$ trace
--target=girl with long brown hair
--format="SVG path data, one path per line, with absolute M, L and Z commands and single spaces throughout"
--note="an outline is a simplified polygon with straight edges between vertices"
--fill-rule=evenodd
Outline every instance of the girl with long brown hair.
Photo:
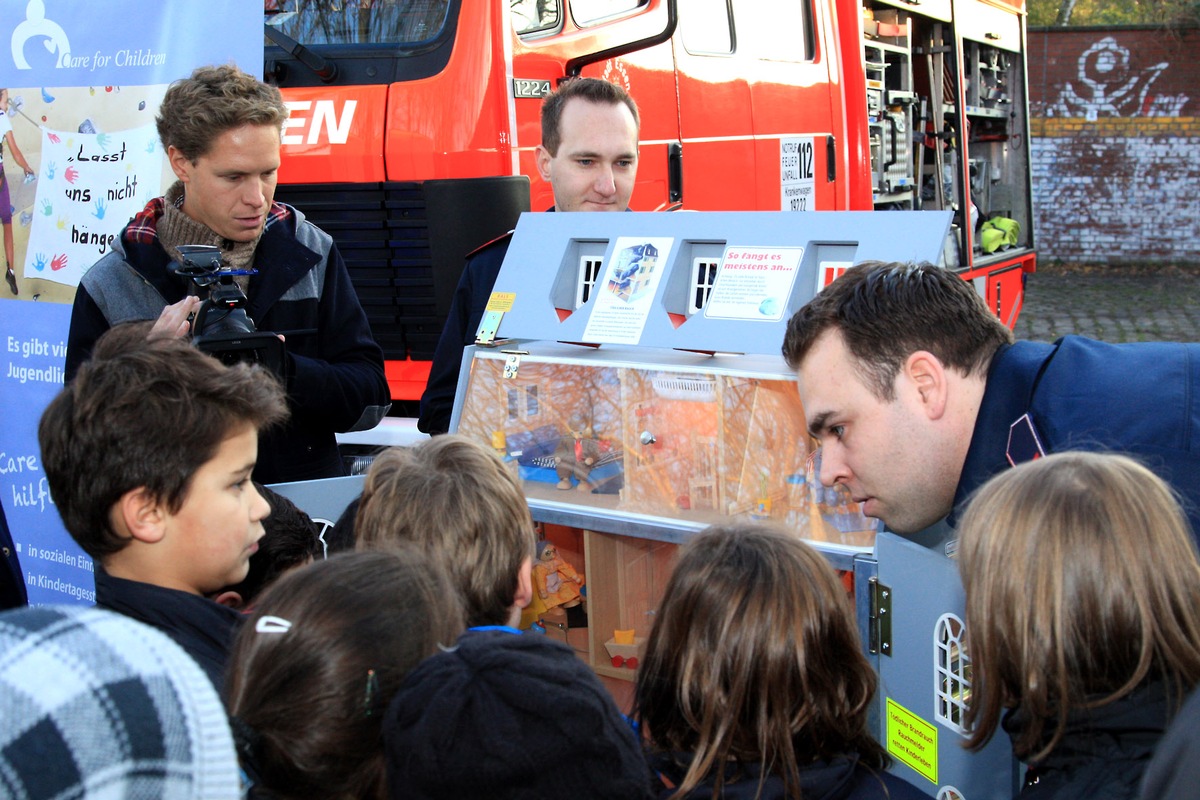
M 1135 798 L 1139 779 L 1157 742 L 1187 693 L 1200 681 L 1200 567 L 1186 517 L 1168 486 L 1148 469 L 1129 458 L 1113 454 L 1067 452 L 1026 463 L 991 479 L 971 502 L 960 526 L 959 560 L 966 596 L 966 624 L 974 682 L 966 721 L 973 730 L 968 745 L 979 749 L 1001 726 L 1011 736 L 1014 754 L 1029 766 L 1021 798 Z
M 884 771 L 890 759 L 868 731 L 867 718 L 876 687 L 875 676 L 863 653 L 850 600 L 829 564 L 817 552 L 787 532 L 760 525 L 734 525 L 710 527 L 685 545 L 666 589 L 637 676 L 634 713 L 645 735 L 664 798 L 804 798 L 808 800 L 925 797 L 919 791 Z

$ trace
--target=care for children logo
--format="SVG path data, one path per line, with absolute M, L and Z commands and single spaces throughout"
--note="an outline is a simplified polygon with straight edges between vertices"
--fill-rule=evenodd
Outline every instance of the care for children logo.
M 11 45 L 12 56 L 16 68 L 25 70 L 46 67 L 52 63 L 55 68 L 70 66 L 70 44 L 64 29 L 55 22 L 46 18 L 44 0 L 30 0 L 26 7 L 26 18 L 16 26 L 12 34 Z M 43 48 L 49 59 L 40 52 Z
M 11 46 L 13 64 L 20 70 L 42 71 L 55 68 L 101 72 L 114 69 L 153 68 L 163 67 L 167 62 L 167 54 L 154 48 L 153 33 L 158 25 L 163 24 L 161 19 L 144 19 L 121 30 L 122 38 L 141 42 L 142 46 L 131 47 L 118 44 L 111 50 L 95 48 L 89 44 L 88 31 L 74 30 L 78 34 L 75 45 L 80 48 L 80 53 L 73 52 L 72 45 L 64 28 L 56 22 L 46 17 L 46 0 L 30 0 L 26 5 L 26 18 L 13 27 Z M 70 24 L 80 24 L 78 19 L 64 19 Z M 180 29 L 185 29 L 189 21 L 178 22 Z M 109 39 L 104 39 L 104 45 L 113 46 Z M 126 4 L 132 7 L 132 0 L 127 0 Z

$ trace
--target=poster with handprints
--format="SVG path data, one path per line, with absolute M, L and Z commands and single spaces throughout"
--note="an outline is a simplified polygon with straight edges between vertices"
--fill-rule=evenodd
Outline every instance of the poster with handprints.
M 160 178 L 163 167 L 161 146 L 154 125 L 129 130 L 98 134 L 43 129 L 40 167 L 23 275 L 45 279 L 75 287 L 87 270 L 107 252 L 128 221 L 161 191 Z

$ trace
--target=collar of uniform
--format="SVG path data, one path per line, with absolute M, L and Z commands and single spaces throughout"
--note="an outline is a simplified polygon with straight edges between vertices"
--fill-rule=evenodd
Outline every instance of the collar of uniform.
M 1010 425 L 1030 409 L 1031 391 L 1041 366 L 1054 352 L 1055 345 L 1039 342 L 1021 341 L 1011 345 L 1002 345 L 996 352 L 989 367 L 985 391 L 979 409 L 948 522 L 952 527 L 956 527 L 958 515 L 973 492 L 989 478 L 1009 466 L 1006 455 Z

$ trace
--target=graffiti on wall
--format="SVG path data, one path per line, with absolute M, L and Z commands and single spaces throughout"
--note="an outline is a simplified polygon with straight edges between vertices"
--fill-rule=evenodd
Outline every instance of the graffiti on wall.
M 1188 156 L 1200 143 L 1193 132 L 1196 127 L 1187 110 L 1195 67 L 1184 59 L 1144 58 L 1150 65 L 1138 64 L 1140 32 L 1131 32 L 1121 42 L 1109 35 L 1087 46 L 1057 85 L 1047 86 L 1046 100 L 1032 110 L 1037 117 L 1056 118 L 1032 144 L 1033 191 L 1039 252 L 1042 257 L 1093 263 L 1200 262 L 1200 203 L 1193 188 L 1200 182 L 1200 162 Z
M 1162 62 L 1146 67 L 1136 68 L 1131 63 L 1130 51 L 1109 35 L 1093 43 L 1078 58 L 1076 80 L 1065 82 L 1056 99 L 1038 110 L 1043 117 L 1081 117 L 1093 120 L 1102 117 L 1177 117 L 1190 98 L 1183 94 L 1168 95 L 1151 93 L 1154 83 L 1171 64 Z

